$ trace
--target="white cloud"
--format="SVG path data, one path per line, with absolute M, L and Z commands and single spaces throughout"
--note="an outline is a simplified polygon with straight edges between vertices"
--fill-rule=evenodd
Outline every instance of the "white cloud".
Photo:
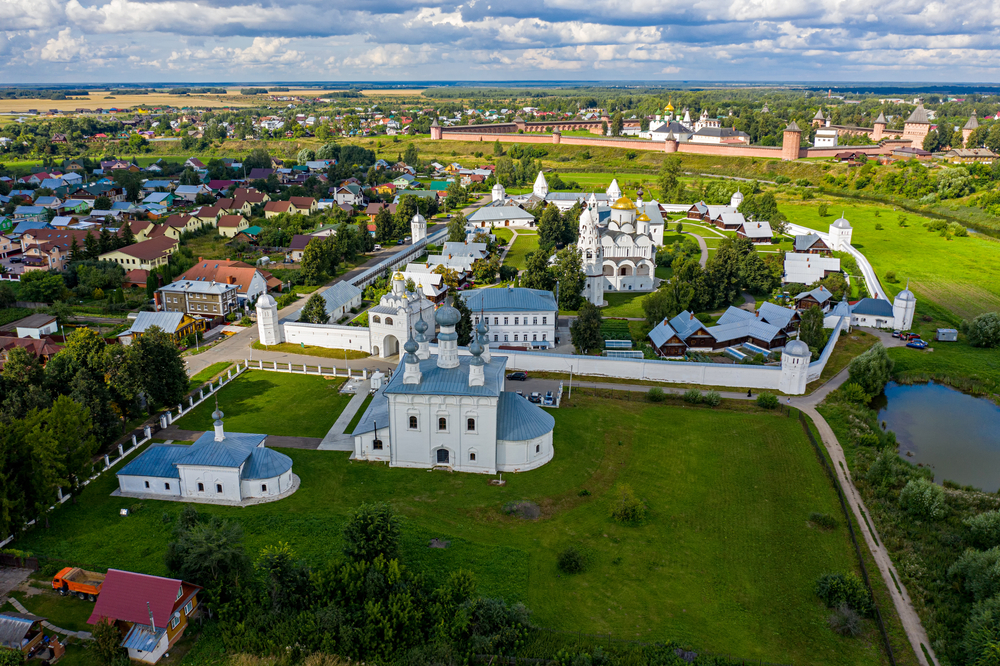
M 87 51 L 87 43 L 83 37 L 73 38 L 71 28 L 65 28 L 59 32 L 56 38 L 49 39 L 39 52 L 39 57 L 43 60 L 50 62 L 70 62 L 82 56 Z

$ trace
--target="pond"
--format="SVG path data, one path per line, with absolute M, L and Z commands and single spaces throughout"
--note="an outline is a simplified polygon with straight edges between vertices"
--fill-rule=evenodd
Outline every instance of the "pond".
M 910 462 L 932 468 L 936 482 L 950 480 L 962 485 L 970 485 L 993 493 L 1000 488 L 1000 407 L 986 399 L 974 397 L 940 384 L 932 383 L 901 386 L 891 382 L 873 406 L 878 410 L 879 420 L 896 433 L 900 455 Z

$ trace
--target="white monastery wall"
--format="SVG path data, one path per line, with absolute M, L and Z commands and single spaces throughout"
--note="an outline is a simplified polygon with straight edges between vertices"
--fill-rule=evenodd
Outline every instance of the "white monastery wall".
M 371 353 L 370 333 L 368 327 L 310 324 L 292 322 L 285 322 L 281 324 L 284 331 L 284 342 L 337 349 L 351 349 Z

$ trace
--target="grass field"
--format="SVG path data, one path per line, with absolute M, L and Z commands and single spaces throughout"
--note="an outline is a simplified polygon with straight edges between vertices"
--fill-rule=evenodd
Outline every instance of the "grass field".
M 857 639 L 840 638 L 826 626 L 827 611 L 813 593 L 814 579 L 824 572 L 855 570 L 856 564 L 844 526 L 828 532 L 811 528 L 806 520 L 813 510 L 840 516 L 836 497 L 796 419 L 769 413 L 744 413 L 577 397 L 555 412 L 555 459 L 533 472 L 505 475 L 506 487 L 489 486 L 484 476 L 409 470 L 348 461 L 348 454 L 290 449 L 302 489 L 283 501 L 244 508 L 198 506 L 199 511 L 236 519 L 243 525 L 251 555 L 265 545 L 286 541 L 307 561 L 318 563 L 340 552 L 342 523 L 353 506 L 375 499 L 391 502 L 404 517 L 404 559 L 436 581 L 458 566 L 474 570 L 481 593 L 526 602 L 539 626 L 649 640 L 675 639 L 706 650 L 780 663 L 881 664 L 873 631 Z M 164 574 L 163 555 L 182 505 L 170 502 L 128 500 L 109 496 L 116 483 L 112 474 L 95 480 L 79 505 L 64 505 L 53 514 L 51 530 L 35 529 L 13 545 L 46 558 L 58 558 L 94 569 L 113 567 Z M 618 482 L 629 482 L 648 506 L 648 519 L 639 526 L 621 526 L 608 517 L 609 490 Z M 588 571 L 574 576 L 557 575 L 556 554 L 572 544 L 587 554 Z M 535 501 L 543 511 L 540 521 L 524 521 L 504 515 L 502 505 L 513 500 Z M 432 536 L 451 541 L 448 549 L 428 549 Z M 117 515 L 124 505 L 134 509 L 126 519 Z
M 232 362 L 226 361 L 220 361 L 205 368 L 190 378 L 189 385 L 189 390 L 193 390 L 212 379 L 217 375 L 223 372 L 228 368 L 232 366 Z
M 891 205 L 859 204 L 838 199 L 830 199 L 830 215 L 821 219 L 818 214 L 818 203 L 802 204 L 782 202 L 781 209 L 791 222 L 823 231 L 843 212 L 853 228 L 852 244 L 869 259 L 884 288 L 893 295 L 906 287 L 907 281 L 918 299 L 927 299 L 963 318 L 971 318 L 983 312 L 1000 310 L 1000 241 L 979 235 L 949 240 L 927 230 L 922 224 L 931 220 L 906 211 L 907 227 L 900 227 L 898 221 L 899 212 L 893 211 Z M 895 271 L 897 282 L 889 282 L 884 278 L 889 271 Z M 875 230 L 875 224 L 882 224 L 883 230 Z
M 29 596 L 21 592 L 15 592 L 10 595 L 15 598 L 33 614 L 45 618 L 54 625 L 68 631 L 90 631 L 91 627 L 86 623 L 93 611 L 94 603 L 87 601 L 83 601 L 73 597 L 62 597 L 50 588 L 39 593 Z
M 86 98 L 80 97 L 64 100 L 32 99 L 0 99 L 0 112 L 25 112 L 33 108 L 43 113 L 49 109 L 72 110 L 83 108 L 93 110 L 99 108 L 108 109 L 113 108 L 126 109 L 138 106 L 150 106 L 193 107 L 199 108 L 231 106 L 253 106 L 267 103 L 268 99 L 262 98 L 256 103 L 250 98 L 237 96 L 231 97 L 216 95 L 177 95 L 162 93 L 155 93 L 142 95 L 114 94 L 108 91 L 91 91 Z
M 219 408 L 225 413 L 225 429 L 236 432 L 323 438 L 350 400 L 350 395 L 338 393 L 344 379 L 326 380 L 321 377 L 262 371 L 250 371 L 242 374 L 218 392 Z M 198 431 L 211 430 L 213 421 L 210 414 L 215 410 L 214 401 L 206 401 L 174 422 L 179 428 Z
M 651 292 L 638 292 L 613 293 L 605 292 L 605 299 L 609 305 L 600 309 L 603 317 L 628 317 L 632 318 L 645 316 L 642 306 L 642 302 Z
M 538 235 L 518 235 L 508 252 L 503 263 L 522 271 L 526 265 L 526 255 L 537 250 L 539 246 Z
M 257 340 L 253 342 L 251 346 L 254 349 L 305 355 L 336 360 L 368 358 L 370 354 L 356 350 L 349 350 L 309 346 L 304 346 L 300 344 L 290 343 L 281 343 L 273 345 L 265 346 Z
M 514 235 L 510 229 L 504 228 L 495 228 L 492 233 L 499 239 L 501 239 L 506 242 L 510 242 Z

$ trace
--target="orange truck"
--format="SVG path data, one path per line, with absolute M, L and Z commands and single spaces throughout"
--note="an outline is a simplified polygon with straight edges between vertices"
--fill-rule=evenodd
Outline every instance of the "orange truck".
M 70 595 L 84 600 L 95 601 L 101 590 L 106 574 L 102 574 L 88 571 L 75 567 L 66 567 L 57 573 L 52 581 L 53 589 L 58 590 L 61 596 Z

